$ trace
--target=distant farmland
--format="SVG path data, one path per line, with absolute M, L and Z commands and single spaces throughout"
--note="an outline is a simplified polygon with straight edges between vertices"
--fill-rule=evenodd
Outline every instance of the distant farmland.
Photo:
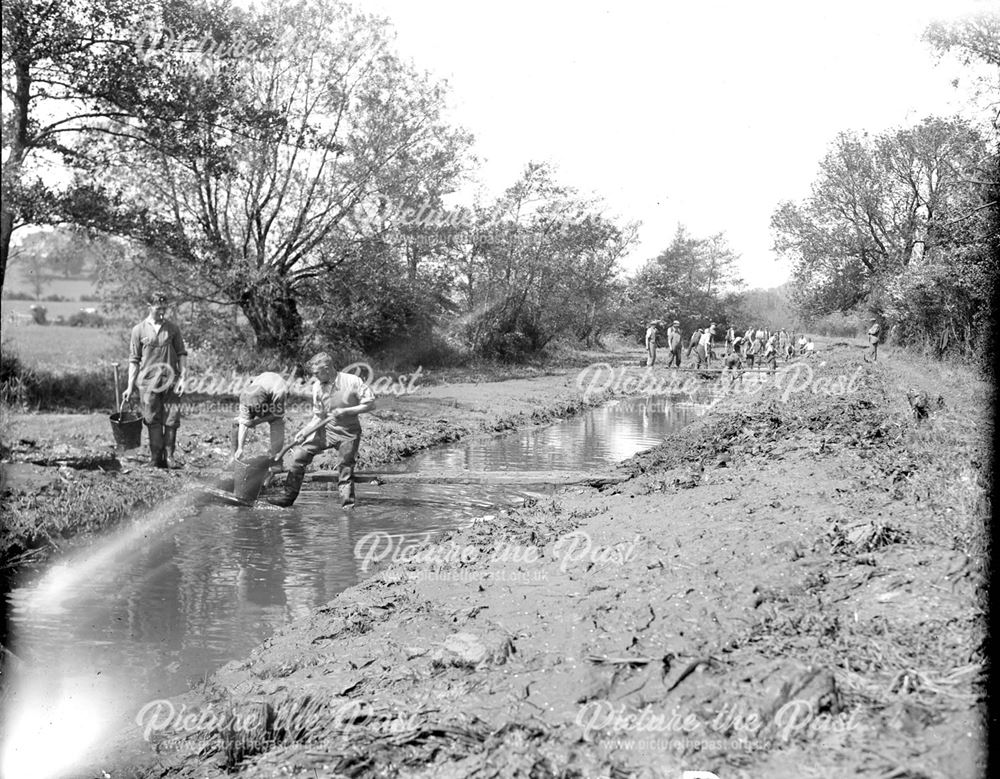
M 5 319 L 3 326 L 3 351 L 14 351 L 25 365 L 56 371 L 71 371 L 77 369 L 90 369 L 116 361 L 126 363 L 128 356 L 125 330 L 108 330 L 100 328 L 76 327 L 52 325 L 44 326 L 33 324 L 14 324 Z

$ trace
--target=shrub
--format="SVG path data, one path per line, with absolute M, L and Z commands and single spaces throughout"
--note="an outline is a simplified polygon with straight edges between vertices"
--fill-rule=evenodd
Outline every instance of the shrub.
M 0 353 L 0 402 L 38 410 L 81 409 L 97 409 L 110 407 L 111 393 L 108 389 L 111 385 L 110 370 L 93 370 L 68 374 L 58 374 L 26 366 L 15 352 L 6 344 Z
M 16 291 L 4 290 L 1 297 L 6 300 L 24 301 L 35 300 L 34 296 L 29 293 Z
M 104 317 L 99 314 L 80 310 L 67 318 L 65 323 L 70 326 L 77 327 L 103 327 L 106 323 Z
M 405 339 L 373 353 L 373 360 L 386 371 L 410 371 L 419 367 L 430 368 L 463 366 L 469 363 L 470 355 L 456 339 L 438 331 L 428 334 Z
M 422 268 L 412 280 L 406 268 L 401 266 L 391 257 L 380 257 L 361 264 L 355 257 L 348 261 L 304 302 L 303 312 L 310 319 L 305 330 L 312 335 L 303 344 L 304 351 L 314 351 L 316 346 L 323 345 L 333 351 L 371 354 L 387 350 L 397 350 L 400 343 L 430 340 L 434 323 L 451 305 L 447 297 L 450 275 L 445 270 Z M 331 301 L 343 301 L 343 304 L 331 305 Z
M 10 350 L 9 345 L 5 345 L 0 354 L 0 401 L 9 404 L 24 404 L 30 392 L 31 370 L 24 367 L 18 356 Z

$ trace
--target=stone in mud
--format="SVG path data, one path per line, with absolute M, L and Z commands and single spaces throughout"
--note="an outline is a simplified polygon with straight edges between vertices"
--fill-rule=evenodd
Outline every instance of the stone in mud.
M 438 664 L 462 667 L 474 667 L 485 664 L 502 665 L 515 650 L 510 637 L 503 636 L 490 640 L 485 640 L 472 633 L 460 632 L 451 635 L 442 643 L 442 647 L 431 653 L 432 660 Z
M 800 544 L 794 541 L 789 540 L 778 543 L 774 548 L 775 553 L 786 561 L 793 562 L 803 557 L 803 553 Z
M 841 712 L 840 696 L 834 675 L 827 669 L 820 667 L 806 667 L 782 672 L 767 685 L 768 702 L 763 709 L 768 735 L 786 742 L 797 737 L 807 736 L 827 727 L 832 718 Z
M 904 701 L 897 701 L 886 708 L 882 713 L 882 719 L 888 727 L 910 737 L 916 737 L 930 726 L 940 723 L 943 719 L 943 715 L 927 707 L 914 702 Z
M 468 633 L 455 633 L 443 642 L 444 649 L 452 653 L 462 662 L 476 665 L 484 661 L 489 653 L 484 643 L 475 635 Z

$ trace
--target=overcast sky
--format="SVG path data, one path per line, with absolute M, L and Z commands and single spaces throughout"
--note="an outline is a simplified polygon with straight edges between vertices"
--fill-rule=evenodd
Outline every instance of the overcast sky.
M 640 245 L 624 264 L 631 270 L 668 245 L 679 221 L 698 237 L 723 230 L 742 259 L 743 276 L 751 286 L 773 286 L 786 280 L 790 270 L 772 253 L 769 219 L 778 201 L 805 197 L 829 142 L 844 128 L 873 131 L 914 123 L 928 115 L 954 113 L 964 108 L 963 95 L 950 82 L 969 74 L 951 60 L 940 62 L 920 37 L 929 21 L 984 7 L 982 0 L 840 0 L 834 2 L 715 0 L 682 3 L 677 0 L 506 0 L 487 4 L 461 0 L 357 0 L 360 6 L 394 21 L 399 52 L 450 83 L 454 121 L 475 133 L 477 154 L 485 160 L 480 177 L 491 193 L 510 185 L 530 159 L 555 163 L 563 182 L 604 197 L 611 213 L 642 222 Z

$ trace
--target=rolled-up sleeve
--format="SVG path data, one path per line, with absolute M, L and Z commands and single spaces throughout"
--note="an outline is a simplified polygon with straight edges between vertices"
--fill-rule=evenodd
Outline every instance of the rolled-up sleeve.
M 237 418 L 238 423 L 245 426 L 250 426 L 252 420 L 250 406 L 241 399 Z
M 135 365 L 141 364 L 142 353 L 141 330 L 141 325 L 137 325 L 132 330 L 130 340 L 129 363 Z
M 312 391 L 312 398 L 313 414 L 317 417 L 322 417 L 326 416 L 327 410 L 321 383 L 318 381 L 314 381 Z
M 367 403 L 375 400 L 375 396 L 370 386 L 359 378 L 359 385 L 356 389 L 356 396 L 357 394 L 359 404 Z
M 178 357 L 182 356 L 186 356 L 186 348 L 179 327 L 175 326 L 173 330 L 173 336 L 172 334 L 174 352 Z

